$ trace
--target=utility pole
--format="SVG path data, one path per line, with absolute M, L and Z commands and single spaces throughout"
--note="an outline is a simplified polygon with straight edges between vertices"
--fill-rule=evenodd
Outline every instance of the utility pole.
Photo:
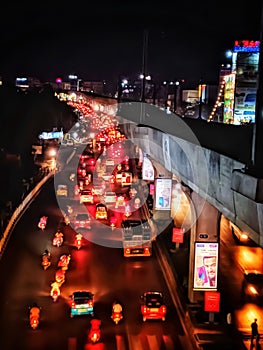
M 146 29 L 144 30 L 143 41 L 143 48 L 142 67 L 142 76 L 143 74 L 142 81 L 141 98 L 141 102 L 145 102 L 145 88 L 146 82 L 147 64 L 148 46 L 148 29 Z
M 252 148 L 251 162 L 252 168 L 251 170 L 253 175 L 259 178 L 263 178 L 263 164 L 262 160 L 263 140 L 262 136 L 263 134 L 263 66 L 262 68 L 263 62 L 263 6 L 262 4 L 261 13 L 260 38 L 260 48 L 258 68 L 258 84 L 257 89 L 256 108 L 255 121 L 253 133 Z

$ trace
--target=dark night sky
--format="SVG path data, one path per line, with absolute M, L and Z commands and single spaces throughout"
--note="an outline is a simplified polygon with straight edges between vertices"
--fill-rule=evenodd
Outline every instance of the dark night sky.
M 233 47 L 234 40 L 241 39 L 260 40 L 261 0 L 244 1 L 238 0 L 199 0 L 182 0 L 149 2 L 127 1 L 120 2 L 82 1 L 36 2 L 35 8 L 25 2 L 5 2 L 6 9 L 1 9 L 0 34 L 1 51 L 0 60 L 0 74 L 3 79 L 14 81 L 16 76 L 35 76 L 44 81 L 53 81 L 59 76 L 66 78 L 68 74 L 73 73 L 85 80 L 103 79 L 116 80 L 118 76 L 136 77 L 142 70 L 143 31 L 146 27 L 149 31 L 147 68 L 150 75 L 157 79 L 184 79 L 188 82 L 197 83 L 201 77 L 206 83 L 217 83 L 220 65 L 227 62 L 224 52 Z

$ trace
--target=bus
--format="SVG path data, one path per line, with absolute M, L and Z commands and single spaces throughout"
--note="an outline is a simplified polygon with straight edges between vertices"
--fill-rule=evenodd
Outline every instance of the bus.
M 122 228 L 123 242 L 123 253 L 124 257 L 137 257 L 139 256 L 148 257 L 152 256 L 152 241 L 153 237 L 151 228 L 147 220 L 137 219 L 126 219 L 122 221 L 122 225 L 121 223 Z

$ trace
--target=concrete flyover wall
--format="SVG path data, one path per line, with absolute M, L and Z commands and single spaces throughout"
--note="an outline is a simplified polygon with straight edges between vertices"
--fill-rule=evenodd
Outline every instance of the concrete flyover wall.
M 263 247 L 263 217 L 262 190 L 263 186 L 260 180 L 248 176 L 244 174 L 245 163 L 233 159 L 209 149 L 202 147 L 198 144 L 163 132 L 159 130 L 144 126 L 138 126 L 136 123 L 128 122 L 123 125 L 124 131 L 128 138 L 130 139 L 151 157 L 177 176 L 187 185 L 221 212 L 227 218 L 237 225 L 243 230 L 248 232 L 251 238 L 257 243 Z

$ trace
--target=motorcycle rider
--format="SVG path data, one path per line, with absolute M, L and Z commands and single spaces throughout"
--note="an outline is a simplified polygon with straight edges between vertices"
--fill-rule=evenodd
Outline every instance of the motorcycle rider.
M 80 248 L 83 236 L 81 235 L 83 234 L 77 233 L 75 236 L 75 238 L 78 248 Z
M 60 238 L 61 237 L 62 239 L 64 235 L 63 234 L 59 229 L 55 234 L 55 237 Z
M 118 300 L 115 300 L 113 303 L 112 308 L 112 312 L 115 313 L 122 313 L 122 306 Z
M 91 330 L 96 330 L 100 329 L 101 325 L 101 320 L 100 320 L 96 318 L 93 318 L 90 320 Z
M 60 284 L 56 281 L 52 283 L 51 284 L 51 288 L 50 295 L 53 299 L 54 292 L 57 292 L 58 297 L 60 294 Z
M 37 304 L 36 302 L 30 307 L 29 308 L 30 312 L 29 319 L 31 327 L 35 329 L 38 325 L 40 316 L 40 308 Z
M 48 256 L 50 259 L 50 255 L 51 255 L 49 251 L 49 250 L 46 249 L 42 255 L 44 256 Z
M 36 301 L 30 308 L 30 320 L 33 317 L 39 318 L 40 316 L 40 308 L 37 304 Z

